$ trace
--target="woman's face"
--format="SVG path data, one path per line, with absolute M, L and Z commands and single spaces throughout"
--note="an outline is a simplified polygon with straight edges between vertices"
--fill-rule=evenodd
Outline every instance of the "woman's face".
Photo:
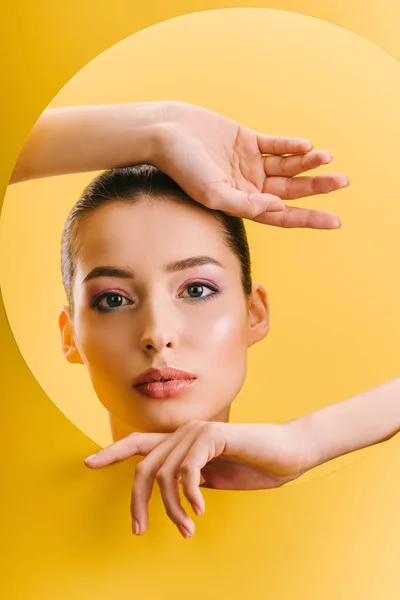
M 82 362 L 87 366 L 96 394 L 110 414 L 110 418 L 125 424 L 129 430 L 171 432 L 189 420 L 228 420 L 230 404 L 241 388 L 245 378 L 247 347 L 268 333 L 268 316 L 265 292 L 258 286 L 253 286 L 252 298 L 246 298 L 242 290 L 240 260 L 225 244 L 218 222 L 212 214 L 175 198 L 162 198 L 152 202 L 112 202 L 96 210 L 78 226 L 79 253 L 73 287 L 74 314 L 70 319 L 66 307 L 59 317 L 65 355 L 72 362 Z M 177 374 L 167 368 L 183 371 Z

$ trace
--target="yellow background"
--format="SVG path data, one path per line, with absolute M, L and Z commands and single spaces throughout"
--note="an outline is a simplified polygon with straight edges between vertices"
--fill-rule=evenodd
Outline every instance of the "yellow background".
M 285 232 L 249 226 L 256 278 L 263 281 L 270 293 L 273 324 L 270 339 L 253 351 L 247 387 L 235 406 L 234 419 L 281 420 L 351 395 L 398 374 L 397 344 L 400 326 L 397 312 L 399 248 L 396 240 L 400 209 L 396 196 L 399 128 L 399 65 L 394 59 L 359 37 L 321 22 L 282 12 L 237 14 L 229 13 L 206 13 L 167 23 L 141 33 L 106 53 L 79 74 L 57 98 L 56 103 L 125 101 L 172 96 L 206 105 L 259 129 L 273 133 L 309 136 L 317 146 L 327 146 L 336 157 L 334 169 L 348 172 L 353 186 L 334 196 L 307 201 L 308 206 L 325 206 L 340 213 L 345 225 L 340 232 Z M 339 598 L 397 598 L 399 590 L 396 576 L 399 530 L 398 441 L 365 452 L 365 459 L 322 479 L 266 493 L 246 494 L 207 493 L 208 509 L 193 540 L 183 541 L 165 518 L 156 495 L 152 504 L 151 532 L 143 539 L 133 539 L 129 532 L 128 503 L 130 477 L 124 464 L 102 473 L 87 472 L 79 463 L 94 445 L 56 410 L 25 367 L 4 319 L 2 386 L 3 467 L 6 486 L 3 529 L 7 555 L 4 582 L 9 598 L 106 598 L 120 594 L 161 598 L 210 597 Z M 49 287 L 46 272 L 57 273 L 59 232 L 68 204 L 88 179 L 85 175 L 20 185 L 9 191 L 1 222 L 1 265 L 2 289 L 12 327 L 25 359 L 43 387 L 51 385 L 48 373 L 36 373 L 44 361 L 37 349 L 42 340 L 55 339 L 48 308 L 58 307 L 61 287 Z M 115 24 L 118 3 L 112 12 L 83 13 L 76 34 L 81 36 L 81 53 L 64 42 L 65 60 L 62 80 L 55 53 L 40 63 L 50 47 L 61 50 L 69 13 L 47 15 L 54 23 L 46 32 L 48 47 L 24 48 L 24 71 L 9 71 L 14 81 L 7 91 L 14 101 L 2 115 L 11 140 L 2 173 L 4 186 L 21 143 L 34 119 L 70 75 L 96 53 L 147 22 L 127 7 L 119 28 Z M 112 62 L 124 48 L 143 48 L 140 62 L 128 64 L 120 75 Z M 380 33 L 371 20 L 362 32 L 378 42 Z M 182 85 L 188 59 L 193 57 L 197 68 Z M 109 61 L 114 68 L 102 83 L 98 70 Z M 43 3 L 37 7 L 41 32 L 46 14 Z M 42 230 L 43 209 L 50 211 L 47 232 Z M 224 60 L 218 58 L 218 40 L 229 52 Z M 396 55 L 395 40 L 388 36 L 385 48 Z M 253 33 L 233 34 L 247 22 Z M 69 406 L 90 402 L 86 397 L 72 399 Z M 82 429 L 102 444 L 89 429 L 90 414 Z M 292 32 L 289 40 L 280 34 L 284 27 Z M 172 58 L 180 68 L 165 70 Z M 25 214 L 15 230 L 15 214 Z M 67 414 L 67 395 L 59 404 Z M 21 21 L 30 23 L 28 6 Z M 121 26 L 132 16 L 128 31 Z M 54 25 L 64 19 L 62 31 Z M 38 233 L 47 236 L 39 245 Z

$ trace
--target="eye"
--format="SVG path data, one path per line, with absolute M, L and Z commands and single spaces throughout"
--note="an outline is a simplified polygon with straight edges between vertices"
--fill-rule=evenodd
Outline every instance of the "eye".
M 209 299 L 217 294 L 218 290 L 214 287 L 209 284 L 207 284 L 200 282 L 194 282 L 186 287 L 181 297 L 186 298 L 197 300 Z
M 112 311 L 126 305 L 132 304 L 132 301 L 127 298 L 121 294 L 116 292 L 106 292 L 95 298 L 92 304 L 93 307 L 98 310 L 107 312 Z

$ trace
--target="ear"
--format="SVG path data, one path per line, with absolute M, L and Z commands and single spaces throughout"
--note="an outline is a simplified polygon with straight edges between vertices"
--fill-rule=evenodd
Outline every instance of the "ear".
M 268 334 L 270 325 L 269 320 L 269 311 L 267 294 L 264 288 L 258 284 L 253 284 L 252 291 L 249 300 L 249 315 L 248 338 L 248 347 L 263 339 Z
M 62 349 L 64 356 L 68 362 L 78 364 L 83 364 L 83 361 L 77 348 L 75 341 L 74 332 L 70 315 L 70 306 L 63 306 L 60 311 L 58 319 L 58 322 L 61 335 Z

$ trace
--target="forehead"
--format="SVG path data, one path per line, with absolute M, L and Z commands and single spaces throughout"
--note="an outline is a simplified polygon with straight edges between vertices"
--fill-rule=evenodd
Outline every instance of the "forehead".
M 100 265 L 139 266 L 154 269 L 174 260 L 179 260 L 193 256 L 206 254 L 220 260 L 224 265 L 237 271 L 239 267 L 239 261 L 232 251 L 227 247 L 220 224 L 212 213 L 199 207 L 174 198 L 161 198 L 150 201 L 126 202 L 111 202 L 95 210 L 78 226 L 78 265 L 85 271 Z

